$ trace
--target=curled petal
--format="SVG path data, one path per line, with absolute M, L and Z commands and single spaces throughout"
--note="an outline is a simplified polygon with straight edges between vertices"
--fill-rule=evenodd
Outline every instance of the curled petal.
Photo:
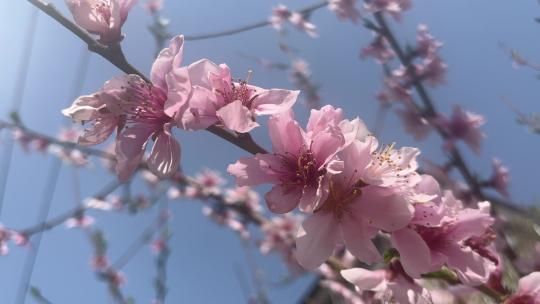
M 262 92 L 256 92 L 257 96 L 253 102 L 252 108 L 254 113 L 257 115 L 271 115 L 286 111 L 292 108 L 296 101 L 300 92 L 301 91 L 293 91 L 278 89 L 271 89 L 269 90 L 262 90 Z
M 167 91 L 166 75 L 170 72 L 176 68 L 180 68 L 182 62 L 183 52 L 183 48 L 184 38 L 182 34 L 171 39 L 170 43 L 168 48 L 163 49 L 159 54 L 152 67 L 151 74 L 151 80 L 154 85 L 159 87 L 165 91 Z
M 228 129 L 241 133 L 247 133 L 259 125 L 258 123 L 253 120 L 252 114 L 250 110 L 242 104 L 242 100 L 237 100 L 219 109 L 216 114 L 219 119 Z
M 181 116 L 182 114 L 188 106 L 189 97 L 192 89 L 187 68 L 176 68 L 166 75 L 166 82 L 168 90 L 167 97 L 164 106 L 164 112 L 170 117 L 175 117 L 175 115 Z
M 180 163 L 181 153 L 180 145 L 176 139 L 173 136 L 171 132 L 171 124 L 169 123 L 164 125 L 164 130 L 158 134 L 154 144 L 149 158 L 148 159 L 148 166 L 151 171 L 159 177 L 162 178 L 168 177 L 174 174 L 178 169 Z

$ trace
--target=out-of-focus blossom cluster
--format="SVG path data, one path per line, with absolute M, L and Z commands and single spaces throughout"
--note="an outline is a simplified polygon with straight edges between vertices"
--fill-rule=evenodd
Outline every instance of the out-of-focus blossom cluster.
M 16 245 L 19 246 L 23 246 L 27 244 L 28 240 L 26 236 L 14 230 L 9 229 L 0 224 L 0 256 L 4 256 L 8 254 L 9 253 L 8 242 L 12 242 Z
M 225 181 L 219 172 L 206 168 L 193 177 L 193 182 L 189 183 L 183 187 L 171 186 L 167 193 L 169 199 L 174 200 L 181 198 L 195 199 L 199 199 L 209 203 L 202 208 L 203 214 L 213 220 L 218 224 L 226 227 L 238 233 L 243 239 L 247 239 L 251 236 L 246 225 L 255 218 L 259 218 L 262 211 L 259 195 L 254 191 L 248 187 L 243 187 L 225 188 Z
M 308 62 L 302 59 L 297 59 L 292 62 L 289 71 L 290 79 L 293 84 L 297 88 L 302 91 L 303 95 L 304 101 L 308 108 L 313 109 L 319 108 L 321 99 L 318 86 L 313 83 L 310 77 L 311 73 Z
M 280 4 L 272 9 L 272 14 L 269 19 L 269 21 L 276 30 L 282 31 L 284 27 L 284 24 L 288 22 L 300 31 L 304 32 L 312 37 L 317 37 L 316 26 L 307 20 L 303 14 L 299 12 L 289 10 L 285 5 Z
M 43 153 L 49 153 L 61 159 L 67 164 L 75 166 L 85 166 L 89 164 L 87 155 L 77 149 L 70 148 L 69 145 L 77 142 L 77 139 L 80 134 L 80 130 L 76 128 L 62 128 L 57 136 L 57 139 L 67 145 L 62 145 L 51 142 L 48 138 L 36 135 L 21 128 L 15 128 L 13 131 L 13 138 L 20 144 L 24 151 L 29 152 L 32 150 Z
M 278 217 L 273 217 L 264 223 L 261 228 L 264 237 L 259 242 L 259 249 L 264 255 L 273 252 L 279 254 L 287 267 L 292 274 L 300 274 L 304 272 L 303 268 L 298 263 L 295 257 L 295 237 L 298 230 L 303 219 L 303 217 L 298 215 L 286 215 Z
M 412 5 L 410 0 L 367 0 L 365 6 L 366 10 L 372 13 L 384 13 L 388 14 L 393 17 L 400 22 L 401 18 L 401 13 L 411 8 Z
M 330 0 L 328 6 L 331 11 L 335 12 L 340 20 L 349 20 L 353 23 L 357 23 L 360 18 L 360 11 L 356 8 L 356 4 L 357 0 Z

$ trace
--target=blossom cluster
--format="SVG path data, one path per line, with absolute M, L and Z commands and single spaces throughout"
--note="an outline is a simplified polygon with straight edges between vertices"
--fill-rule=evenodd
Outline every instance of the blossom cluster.
M 420 281 L 427 274 L 449 270 L 461 284 L 472 287 L 495 284 L 502 268 L 501 259 L 495 248 L 495 220 L 491 215 L 491 204 L 486 201 L 465 204 L 451 191 L 443 189 L 432 175 L 417 173 L 419 149 L 409 147 L 396 148 L 396 144 L 382 145 L 360 118 L 346 119 L 341 109 L 328 105 L 312 111 L 305 128 L 296 120 L 292 109 L 300 92 L 282 89 L 265 89 L 251 84 L 251 71 L 244 80 L 234 80 L 230 67 L 204 59 L 183 66 L 184 36 L 175 36 L 159 54 L 152 67 L 150 80 L 139 74 L 131 74 L 110 79 L 95 93 L 80 97 L 62 113 L 87 127 L 77 140 L 82 147 L 102 144 L 115 132 L 115 170 L 120 180 L 126 181 L 140 168 L 147 183 L 153 185 L 166 178 L 180 178 L 181 147 L 174 135 L 174 130 L 198 131 L 213 127 L 222 128 L 240 138 L 262 124 L 259 116 L 267 115 L 272 152 L 242 157 L 226 170 L 236 179 L 237 188 L 223 190 L 224 180 L 215 172 L 206 169 L 182 189 L 171 188 L 168 196 L 219 200 L 219 204 L 207 206 L 203 210 L 205 215 L 237 232 L 245 239 L 251 237 L 245 223 L 251 220 L 261 225 L 263 236 L 258 244 L 262 253 L 278 252 L 292 271 L 317 270 L 330 280 L 324 282 L 328 288 L 341 294 L 351 302 L 361 303 L 367 290 L 372 300 L 408 303 L 428 302 L 435 296 Z M 452 150 L 458 140 L 462 140 L 478 153 L 484 135 L 479 129 L 484 123 L 484 118 L 456 106 L 451 117 L 419 109 L 413 101 L 412 88 L 422 80 L 434 87 L 444 83 L 447 66 L 438 54 L 442 44 L 431 35 L 425 25 L 419 25 L 416 46 L 403 55 L 391 46 L 392 37 L 382 29 L 376 30 L 373 42 L 361 51 L 363 57 L 373 56 L 378 63 L 386 64 L 398 56 L 404 65 L 390 71 L 385 81 L 386 89 L 377 95 L 383 103 L 402 102 L 397 114 L 405 121 L 407 131 L 422 139 L 435 127 L 444 135 L 444 150 Z M 126 0 L 105 1 L 67 1 L 77 23 L 91 33 L 100 36 L 99 42 L 109 47 L 117 45 L 122 39 L 121 27 L 134 1 Z M 315 26 L 308 21 L 309 13 L 292 11 L 282 5 L 274 8 L 269 22 L 279 31 L 286 22 L 315 37 Z M 540 297 L 538 271 L 520 279 L 518 291 L 506 303 L 536 303 Z M 409 0 L 370 0 L 363 6 L 368 12 L 389 14 L 398 20 L 411 4 Z M 327 5 L 341 19 L 356 22 L 361 18 L 354 1 L 332 0 Z M 108 280 L 118 286 L 124 281 L 118 272 L 108 274 L 109 266 L 102 241 L 96 237 L 94 267 L 111 276 Z M 493 160 L 493 176 L 485 183 L 507 196 L 508 170 L 497 160 Z M 260 222 L 259 196 L 249 187 L 268 183 L 273 186 L 264 196 L 269 211 L 280 216 Z M 328 267 L 336 256 L 344 269 L 340 276 L 354 285 L 359 294 L 351 293 Z M 88 227 L 94 220 L 81 214 L 67 221 L 68 227 Z M 308 67 L 297 61 L 291 77 L 298 79 L 309 76 Z M 6 243 L 13 233 L 0 227 L 0 253 L 7 253 Z M 374 241 L 381 236 L 389 241 L 386 251 Z M 162 2 L 156 1 L 147 8 L 151 11 L 159 10 Z M 162 239 L 157 239 L 153 246 L 159 253 L 163 248 Z M 355 259 L 370 267 L 358 268 Z M 152 146 L 150 154 L 144 159 L 148 145 Z M 38 148 L 46 144 L 37 142 Z
M 169 47 L 161 51 L 152 68 L 150 82 L 137 75 L 127 75 L 114 78 L 106 82 L 101 90 L 93 94 L 80 97 L 68 108 L 62 112 L 77 122 L 90 124 L 79 138 L 79 144 L 85 146 L 96 145 L 105 141 L 112 133 L 117 132 L 115 151 L 117 160 L 115 168 L 120 180 L 127 180 L 140 165 L 149 141 L 154 140 L 151 152 L 146 161 L 148 168 L 160 178 L 172 176 L 179 169 L 181 148 L 172 133 L 174 127 L 189 130 L 200 130 L 218 124 L 238 133 L 246 133 L 259 125 L 255 116 L 275 114 L 290 109 L 296 101 L 299 92 L 279 89 L 265 89 L 251 85 L 248 79 L 237 82 L 233 81 L 229 67 L 224 64 L 218 65 L 205 58 L 187 66 L 182 66 L 184 36 L 177 36 L 171 40 Z

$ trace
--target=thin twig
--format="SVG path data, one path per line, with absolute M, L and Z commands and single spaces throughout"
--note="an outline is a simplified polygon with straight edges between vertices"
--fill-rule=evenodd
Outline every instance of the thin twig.
M 220 37 L 228 36 L 252 30 L 259 28 L 265 27 L 271 25 L 271 21 L 265 20 L 251 24 L 232 29 L 211 33 L 195 35 L 186 35 L 185 38 L 186 41 L 194 41 Z M 326 0 L 321 2 L 304 8 L 298 11 L 301 14 L 305 15 L 309 15 L 313 12 L 328 5 L 329 1 Z

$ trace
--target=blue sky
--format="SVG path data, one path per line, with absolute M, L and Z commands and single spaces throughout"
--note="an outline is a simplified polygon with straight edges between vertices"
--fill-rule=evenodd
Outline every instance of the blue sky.
M 513 69 L 509 57 L 498 47 L 499 41 L 520 50 L 533 60 L 540 51 L 539 36 L 540 26 L 532 20 L 540 14 L 540 8 L 536 1 L 453 0 L 449 1 L 413 0 L 413 9 L 405 14 L 403 23 L 391 23 L 401 41 L 413 41 L 417 24 L 426 23 L 437 38 L 445 43 L 440 53 L 449 66 L 447 85 L 430 91 L 439 109 L 447 114 L 457 102 L 472 111 L 485 115 L 487 123 L 483 129 L 487 136 L 479 157 L 465 149 L 467 162 L 484 176 L 490 174 L 491 157 L 496 156 L 511 169 L 512 184 L 510 191 L 515 200 L 525 205 L 539 201 L 538 176 L 540 139 L 515 123 L 515 118 L 501 99 L 508 98 L 525 113 L 538 111 L 540 94 L 534 72 Z M 241 303 L 244 299 L 240 285 L 234 274 L 234 265 L 239 264 L 247 272 L 246 257 L 240 241 L 235 234 L 215 225 L 202 215 L 200 203 L 179 201 L 172 204 L 172 254 L 169 265 L 169 303 Z M 358 59 L 359 49 L 371 39 L 371 34 L 362 27 L 341 22 L 327 9 L 314 13 L 312 21 L 317 25 L 320 38 L 312 39 L 293 30 L 284 40 L 301 51 L 298 56 L 310 62 L 314 80 L 322 85 L 323 103 L 343 107 L 349 117 L 360 116 L 369 125 L 373 124 L 378 106 L 373 94 L 381 87 L 381 68 L 369 60 L 363 61 Z M 71 102 L 71 89 L 77 64 L 84 47 L 78 39 L 47 16 L 40 13 L 21 114 L 23 120 L 30 128 L 54 135 L 67 120 L 59 111 Z M 59 228 L 45 234 L 32 280 L 53 303 L 109 303 L 105 286 L 97 281 L 88 264 L 91 249 L 83 232 Z M 254 70 L 253 83 L 265 87 L 293 88 L 284 73 L 266 70 L 239 54 L 248 54 L 283 62 L 288 61 L 277 46 L 278 36 L 272 28 L 264 28 L 234 36 L 185 43 L 185 63 L 206 57 L 216 62 L 227 62 L 237 77 L 244 77 L 249 69 Z M 165 14 L 171 21 L 170 32 L 177 34 L 196 34 L 216 31 L 266 19 L 276 1 L 231 0 L 227 1 L 204 0 L 182 1 L 167 0 Z M 22 228 L 35 223 L 47 173 L 52 163 L 52 158 L 37 154 L 27 154 L 16 146 L 9 177 L 4 208 L 0 221 L 9 227 Z M 4 1 L 0 16 L 0 39 L 3 43 L 0 49 L 0 96 L 4 97 L 0 105 L 0 118 L 7 119 L 26 29 L 32 8 L 26 1 Z M 206 166 L 224 172 L 227 166 L 246 153 L 205 132 L 192 133 L 176 132 L 183 149 L 182 166 L 189 175 Z M 96 213 L 97 225 L 104 230 L 111 246 L 110 257 L 117 257 L 151 221 L 157 209 L 138 215 Z M 155 50 L 153 38 L 146 29 L 151 20 L 141 7 L 135 7 L 124 28 L 126 35 L 123 45 L 127 58 L 140 70 L 148 74 Z M 138 303 L 149 303 L 153 296 L 152 279 L 154 275 L 153 255 L 148 248 L 143 248 L 124 270 L 128 278 L 125 293 L 135 298 Z M 13 303 L 27 250 L 12 247 L 11 255 L 0 258 L 0 303 Z M 381 136 L 383 141 L 420 147 L 425 158 L 443 160 L 440 139 L 433 135 L 423 142 L 417 143 L 403 131 L 400 121 L 390 113 Z M 75 205 L 73 168 L 64 166 L 54 197 L 51 215 L 59 214 Z M 92 54 L 83 93 L 91 93 L 120 71 L 98 56 Z M 105 173 L 96 160 L 94 168 L 79 170 L 83 197 L 90 195 L 115 177 Z M 269 289 L 271 302 L 294 303 L 313 280 L 307 276 L 290 285 Z M 257 262 L 271 280 L 277 280 L 286 272 L 276 256 L 257 257 Z M 254 131 L 256 140 L 268 148 L 265 128 Z M 299 104 L 295 108 L 298 119 L 305 123 L 308 114 L 304 106 Z M 313 3 L 305 0 L 282 1 L 294 9 Z M 64 11 L 63 1 L 52 1 Z

